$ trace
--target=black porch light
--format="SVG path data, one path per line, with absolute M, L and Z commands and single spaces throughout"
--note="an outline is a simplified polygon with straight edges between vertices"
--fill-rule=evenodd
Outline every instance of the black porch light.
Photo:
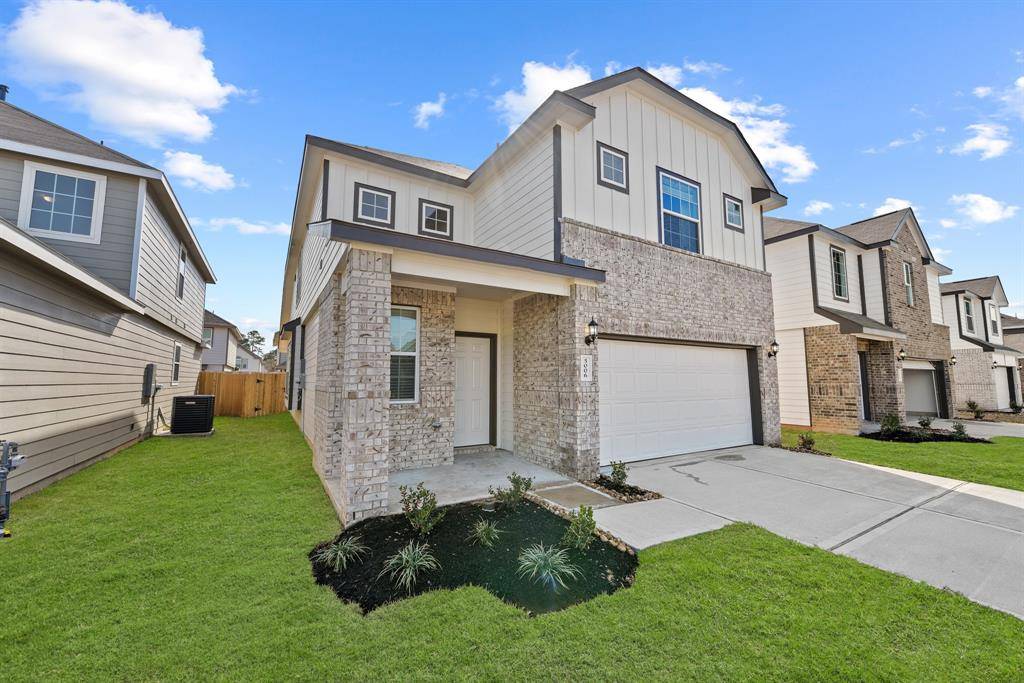
M 598 337 L 598 323 L 593 319 L 587 324 L 587 334 L 584 341 L 588 345 L 595 343 Z
M 768 357 L 774 357 L 778 354 L 780 347 L 779 343 L 774 338 L 769 347 Z
M 993 358 L 992 365 L 992 369 L 995 370 L 999 367 L 998 362 L 994 359 Z
M 905 360 L 907 356 L 907 354 L 904 348 L 901 348 L 899 352 L 898 353 L 898 357 L 901 362 Z
M 949 360 L 949 364 L 950 366 L 954 366 L 957 364 L 958 360 L 956 356 L 952 355 Z

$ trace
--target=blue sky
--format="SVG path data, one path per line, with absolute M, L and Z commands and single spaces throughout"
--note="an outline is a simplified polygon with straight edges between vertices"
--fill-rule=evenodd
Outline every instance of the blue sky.
M 2 80 L 12 86 L 10 101 L 166 170 L 220 279 L 208 292 L 208 307 L 246 328 L 274 329 L 278 321 L 282 271 L 304 133 L 308 133 L 475 166 L 550 89 L 605 75 L 607 69 L 643 66 L 740 123 L 791 204 L 775 215 L 817 221 L 836 227 L 911 202 L 933 247 L 958 278 L 1000 274 L 1019 315 L 1024 313 L 1024 15 L 1023 3 L 716 3 L 712 4 L 494 3 L 335 4 L 317 3 L 87 3 L 82 6 L 38 3 L 0 5 Z

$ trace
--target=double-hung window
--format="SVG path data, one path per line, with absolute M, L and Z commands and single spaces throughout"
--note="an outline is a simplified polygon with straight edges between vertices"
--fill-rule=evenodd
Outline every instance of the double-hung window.
M 19 226 L 36 235 L 47 238 L 92 243 L 100 243 L 106 178 L 99 175 L 26 161 L 24 167 L 18 221 Z
M 391 310 L 391 324 L 390 328 L 391 346 L 390 364 L 391 368 L 391 402 L 414 403 L 418 401 L 419 339 L 419 308 L 404 306 L 393 306 Z
M 729 195 L 723 195 L 724 201 L 725 225 L 729 228 L 742 232 L 744 230 L 743 215 L 743 207 L 741 201 Z
M 846 257 L 846 252 L 838 247 L 830 246 L 830 254 L 832 277 L 833 297 L 838 300 L 849 301 L 849 296 Z
M 700 186 L 696 183 L 659 168 L 658 176 L 661 237 L 664 244 L 700 254 L 700 224 L 701 218 L 700 195 Z
M 171 384 L 174 385 L 179 382 L 182 348 L 180 343 L 175 342 L 173 351 L 171 369 Z
M 179 254 L 178 271 L 176 289 L 176 295 L 179 299 L 183 298 L 185 282 L 185 277 L 187 266 L 187 253 L 183 245 L 179 247 Z
M 420 235 L 449 239 L 453 238 L 453 222 L 454 208 L 450 205 L 419 199 L 419 222 L 418 231 Z
M 354 221 L 368 223 L 384 227 L 394 228 L 394 216 L 395 192 L 355 182 L 354 215 Z
M 968 332 L 975 333 L 974 314 L 972 300 L 965 298 L 964 301 L 964 319 Z
M 989 304 L 990 329 L 992 334 L 997 335 L 999 334 L 999 316 L 997 307 L 993 304 Z
M 214 332 L 213 328 L 203 328 L 202 340 L 204 348 L 211 348 L 212 346 L 213 336 Z
M 902 263 L 904 281 L 906 293 L 906 301 L 908 306 L 914 306 L 913 270 L 912 265 L 906 261 Z
M 628 193 L 628 154 L 598 141 L 597 148 L 598 184 L 621 192 Z

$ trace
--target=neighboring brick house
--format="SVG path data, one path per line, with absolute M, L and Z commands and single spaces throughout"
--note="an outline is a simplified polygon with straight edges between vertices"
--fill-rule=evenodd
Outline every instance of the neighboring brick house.
M 765 239 L 768 270 L 772 273 L 776 334 L 780 347 L 778 362 L 781 423 L 856 434 L 864 420 L 879 420 L 888 414 L 949 416 L 949 406 L 955 404 L 955 391 L 949 381 L 950 344 L 939 291 L 939 277 L 952 271 L 935 261 L 912 210 L 908 208 L 834 229 L 815 223 L 765 217 Z
M 753 443 L 774 443 L 780 439 L 773 337 L 771 278 L 764 268 L 762 212 L 786 204 L 735 124 L 713 113 L 639 68 L 552 95 L 476 169 L 308 136 L 305 145 L 284 280 L 279 349 L 288 355 L 290 409 L 315 450 L 314 464 L 344 522 L 387 512 L 390 474 L 400 469 L 451 465 L 463 447 L 505 449 L 525 460 L 579 478 L 592 478 L 602 464 Z M 592 321 L 598 325 L 598 341 L 590 339 Z
M 948 323 L 952 349 L 958 360 L 952 373 L 958 396 L 957 409 L 966 409 L 966 401 L 974 400 L 982 410 L 1008 410 L 1012 404 L 1021 404 L 1021 380 L 1017 361 L 1024 355 L 1004 339 L 1005 330 L 1001 318 L 1000 309 L 1008 305 L 1008 300 L 998 275 L 979 278 L 941 283 L 941 288 L 944 313 Z
M 1003 340 L 1006 345 L 1021 353 L 1021 357 L 1017 359 L 1020 386 L 1024 389 L 1024 323 L 1024 319 L 1009 315 L 1003 314 L 1001 320 L 1003 331 Z M 1024 390 L 1020 394 L 1024 397 Z M 1019 401 L 1024 405 L 1024 400 Z

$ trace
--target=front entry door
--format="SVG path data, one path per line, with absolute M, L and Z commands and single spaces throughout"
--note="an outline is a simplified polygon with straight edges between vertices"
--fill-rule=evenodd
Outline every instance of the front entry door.
M 488 444 L 491 443 L 491 364 L 493 339 L 488 337 L 462 336 L 456 335 L 455 362 L 456 375 L 455 386 L 455 426 L 454 447 Z

